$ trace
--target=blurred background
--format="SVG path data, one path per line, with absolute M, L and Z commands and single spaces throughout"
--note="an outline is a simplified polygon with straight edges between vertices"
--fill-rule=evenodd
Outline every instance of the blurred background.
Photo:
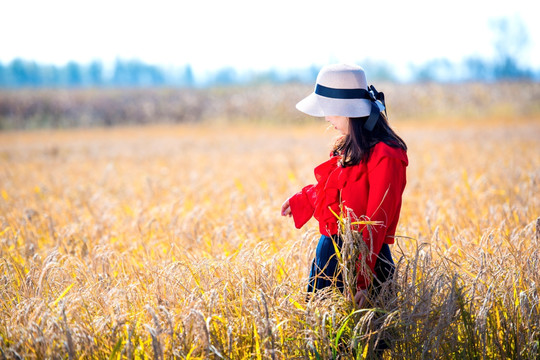
M 456 1 L 444 4 L 417 0 L 407 2 L 387 1 L 382 4 L 364 1 L 229 1 L 88 1 L 5 1 L 0 30 L 0 129 L 133 124 L 164 122 L 230 121 L 234 120 L 291 122 L 308 121 L 294 111 L 294 104 L 309 92 L 320 68 L 329 63 L 342 62 L 357 63 L 365 68 L 369 82 L 390 94 L 389 107 L 398 118 L 455 116 L 490 116 L 494 114 L 535 114 L 539 111 L 540 49 L 540 26 L 534 17 L 540 7 L 529 1 Z

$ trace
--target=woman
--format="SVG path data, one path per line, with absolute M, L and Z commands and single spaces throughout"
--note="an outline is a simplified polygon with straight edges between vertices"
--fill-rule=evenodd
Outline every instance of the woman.
M 378 285 L 392 277 L 394 268 L 389 245 L 394 243 L 394 236 L 400 213 L 402 195 L 406 182 L 406 167 L 408 163 L 405 143 L 390 127 L 385 116 L 384 95 L 376 91 L 374 87 L 368 88 L 363 68 L 353 65 L 337 64 L 324 67 L 318 75 L 314 92 L 297 104 L 297 109 L 309 115 L 323 117 L 335 127 L 343 136 L 338 139 L 333 148 L 330 159 L 315 168 L 316 184 L 307 186 L 284 202 L 281 211 L 282 216 L 292 216 L 296 227 L 301 228 L 313 215 L 318 221 L 321 235 L 311 269 L 308 290 L 313 292 L 334 284 L 343 292 L 343 282 L 339 273 L 334 244 L 340 248 L 342 241 L 339 236 L 337 215 L 364 220 L 368 219 L 376 225 L 361 229 L 363 239 L 368 247 L 369 253 L 365 260 L 375 278 L 358 273 L 356 300 L 361 307 L 367 296 L 366 289 L 371 286 L 377 292 Z

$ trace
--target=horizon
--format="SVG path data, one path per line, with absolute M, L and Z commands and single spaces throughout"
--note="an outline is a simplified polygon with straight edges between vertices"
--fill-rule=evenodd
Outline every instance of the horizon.
M 507 2 L 497 1 L 485 5 L 473 2 L 458 1 L 441 10 L 440 5 L 418 0 L 405 4 L 395 1 L 376 7 L 385 20 L 381 21 L 371 16 L 359 16 L 365 12 L 361 2 L 345 1 L 329 6 L 325 2 L 255 3 L 238 0 L 225 4 L 208 0 L 188 4 L 161 0 L 148 7 L 145 2 L 130 2 L 118 1 L 111 4 L 104 1 L 87 4 L 56 0 L 45 4 L 35 1 L 25 1 L 4 5 L 9 15 L 0 25 L 0 37 L 4 45 L 0 57 L 0 62 L 5 63 L 17 58 L 58 66 L 72 61 L 83 64 L 99 59 L 107 69 L 114 66 L 116 59 L 135 60 L 165 68 L 179 68 L 189 64 L 197 78 L 219 69 L 232 68 L 239 72 L 302 69 L 338 62 L 359 63 L 364 61 L 389 63 L 401 79 L 406 78 L 411 68 L 435 59 L 444 59 L 456 64 L 468 57 L 490 59 L 495 56 L 494 19 L 506 18 L 514 22 L 513 32 L 525 31 L 524 43 L 517 56 L 520 64 L 536 71 L 540 68 L 540 48 L 536 34 L 540 34 L 540 27 L 526 1 L 518 0 L 513 2 L 513 9 L 509 11 Z M 515 29 L 515 23 L 521 24 L 523 29 Z M 357 25 L 361 18 L 365 25 Z

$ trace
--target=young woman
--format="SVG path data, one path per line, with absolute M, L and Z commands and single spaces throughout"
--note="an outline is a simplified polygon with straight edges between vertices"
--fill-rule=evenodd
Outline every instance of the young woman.
M 369 286 L 377 292 L 378 285 L 392 277 L 394 268 L 389 245 L 394 243 L 394 236 L 399 217 L 403 193 L 406 182 L 406 167 L 408 163 L 405 143 L 390 127 L 385 116 L 384 95 L 376 91 L 374 87 L 368 88 L 364 71 L 360 66 L 337 64 L 324 67 L 318 75 L 314 92 L 297 104 L 296 108 L 310 116 L 323 117 L 335 127 L 343 136 L 338 139 L 333 148 L 330 159 L 315 168 L 316 184 L 307 186 L 284 202 L 281 211 L 282 216 L 292 216 L 296 227 L 301 228 L 313 215 L 318 221 L 321 235 L 311 269 L 308 291 L 313 292 L 334 284 L 343 292 L 343 283 L 338 267 L 334 244 L 341 248 L 342 241 L 339 236 L 337 215 L 348 216 L 352 219 L 369 220 L 377 224 L 363 229 L 362 234 L 370 253 L 365 260 L 374 276 L 358 275 L 355 299 L 360 306 L 364 303 Z

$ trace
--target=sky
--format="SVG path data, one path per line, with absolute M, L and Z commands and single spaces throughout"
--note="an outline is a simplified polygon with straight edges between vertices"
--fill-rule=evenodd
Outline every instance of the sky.
M 62 65 L 72 60 L 84 63 L 97 59 L 111 65 L 117 58 L 138 59 L 153 64 L 175 67 L 190 64 L 196 73 L 227 67 L 256 70 L 305 68 L 311 66 L 339 62 L 361 63 L 364 59 L 388 62 L 398 73 L 413 64 L 420 64 L 430 59 L 443 58 L 455 62 L 472 55 L 488 58 L 493 56 L 493 33 L 489 19 L 504 17 L 517 17 L 522 20 L 529 34 L 529 43 L 522 55 L 522 64 L 540 70 L 540 22 L 536 19 L 540 5 L 531 0 L 494 1 L 456 0 L 450 1 L 396 0 L 374 1 L 328 0 L 324 1 L 284 0 L 261 1 L 251 0 L 154 0 L 150 1 L 100 0 L 88 1 L 68 0 L 3 0 L 0 4 L 0 62 L 6 63 L 15 58 L 34 60 L 41 63 Z

